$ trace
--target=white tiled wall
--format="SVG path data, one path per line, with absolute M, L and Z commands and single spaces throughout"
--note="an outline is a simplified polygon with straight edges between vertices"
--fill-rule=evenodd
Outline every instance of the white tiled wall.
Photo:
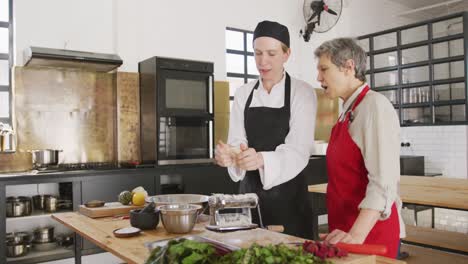
M 425 157 L 425 166 L 426 172 L 440 172 L 446 177 L 467 179 L 467 126 L 426 126 L 424 127 L 403 127 L 401 130 L 401 138 L 402 142 L 408 142 L 412 145 L 409 147 L 401 147 L 401 155 L 420 155 Z
M 440 172 L 444 177 L 468 179 L 467 165 L 468 161 L 468 126 L 428 126 L 426 127 L 405 127 L 401 129 L 401 138 L 402 142 L 408 142 L 412 145 L 409 147 L 402 147 L 401 152 L 402 155 L 420 155 L 425 157 L 425 166 L 426 172 Z M 444 230 L 464 233 L 468 235 L 468 212 L 436 208 L 435 213 L 435 228 Z M 418 226 L 431 226 L 431 210 L 418 212 Z M 403 217 L 406 223 L 410 224 L 414 223 L 414 217 L 411 212 L 403 212 Z

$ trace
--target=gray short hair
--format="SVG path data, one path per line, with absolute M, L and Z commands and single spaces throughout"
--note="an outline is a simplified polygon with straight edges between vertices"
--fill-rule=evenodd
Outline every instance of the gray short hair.
M 351 38 L 337 38 L 332 40 L 327 41 L 322 44 L 316 49 L 314 53 L 317 58 L 319 58 L 324 55 L 330 56 L 332 63 L 339 67 L 345 66 L 345 62 L 351 58 L 355 63 L 355 77 L 362 81 L 366 81 L 366 75 L 365 77 L 367 57 L 365 52 L 361 46 L 357 42 L 357 41 Z

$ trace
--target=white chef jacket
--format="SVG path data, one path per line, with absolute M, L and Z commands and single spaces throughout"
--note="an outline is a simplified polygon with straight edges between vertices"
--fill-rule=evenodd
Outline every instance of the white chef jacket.
M 364 208 L 377 210 L 381 212 L 380 220 L 384 220 L 390 217 L 392 204 L 395 202 L 399 213 L 400 227 L 400 237 L 405 237 L 405 227 L 401 215 L 402 202 L 399 195 L 400 167 L 400 127 L 398 117 L 393 106 L 385 96 L 375 91 L 369 90 L 361 102 L 353 112 L 353 120 L 349 126 L 349 134 L 360 150 L 368 173 L 369 182 L 367 186 L 365 197 L 359 205 L 359 208 Z M 358 88 L 343 105 L 343 111 L 348 110 L 359 94 L 368 84 L 366 83 Z M 346 116 L 342 113 L 340 117 L 340 122 Z
M 306 166 L 313 151 L 317 102 L 316 94 L 312 86 L 303 81 L 291 77 L 291 109 L 289 125 L 290 129 L 285 139 L 285 143 L 280 145 L 273 151 L 261 151 L 264 161 L 264 168 L 259 169 L 261 181 L 265 190 L 289 181 L 298 175 Z M 248 144 L 244 123 L 244 111 L 246 102 L 251 92 L 257 81 L 253 81 L 240 87 L 236 90 L 234 102 L 231 109 L 229 134 L 227 143 L 233 146 L 238 146 L 242 143 Z M 285 86 L 285 73 L 280 82 L 273 86 L 270 93 L 264 88 L 261 79 L 257 89 L 254 91 L 250 107 L 259 107 L 280 108 L 284 106 Z M 247 172 L 236 167 L 228 167 L 228 171 L 232 180 L 236 182 L 242 180 Z M 268 133 L 275 133 L 274 129 Z

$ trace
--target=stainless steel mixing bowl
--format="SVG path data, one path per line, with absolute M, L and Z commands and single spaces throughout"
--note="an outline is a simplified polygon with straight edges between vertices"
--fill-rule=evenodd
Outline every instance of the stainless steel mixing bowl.
M 182 234 L 191 232 L 197 220 L 198 215 L 198 211 L 202 208 L 200 205 L 188 204 L 170 204 L 166 205 L 162 205 L 157 208 L 160 210 L 161 220 L 166 231 L 170 233 Z

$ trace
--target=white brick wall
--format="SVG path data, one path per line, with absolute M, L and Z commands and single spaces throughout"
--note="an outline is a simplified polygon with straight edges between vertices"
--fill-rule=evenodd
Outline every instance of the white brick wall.
M 401 138 L 402 142 L 409 142 L 411 146 L 401 148 L 401 155 L 416 155 L 425 157 L 425 168 L 426 172 L 440 172 L 444 177 L 468 179 L 467 163 L 468 159 L 468 126 L 428 126 L 426 127 L 405 127 L 401 129 Z M 464 233 L 468 235 L 468 212 L 436 208 L 435 213 L 435 228 L 444 230 Z M 431 215 L 430 210 L 418 212 L 418 226 L 431 226 Z M 406 209 L 403 215 L 406 224 L 414 224 L 414 216 Z

